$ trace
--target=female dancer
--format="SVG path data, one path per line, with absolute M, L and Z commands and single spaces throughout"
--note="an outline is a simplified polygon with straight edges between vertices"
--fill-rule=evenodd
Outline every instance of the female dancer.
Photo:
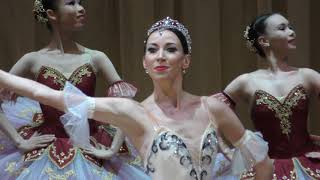
M 4 72 L 0 70 L 0 85 L 23 95 L 68 112 L 65 116 L 82 117 L 78 114 L 87 114 L 91 118 L 101 122 L 114 124 L 125 132 L 139 152 L 144 161 L 146 172 L 154 179 L 175 179 L 179 180 L 194 179 L 211 179 L 213 167 L 218 149 L 218 133 L 223 133 L 228 140 L 238 148 L 235 154 L 234 172 L 241 172 L 243 167 L 250 167 L 254 166 L 257 172 L 256 179 L 272 179 L 272 166 L 267 156 L 267 144 L 251 132 L 245 130 L 233 112 L 225 104 L 220 102 L 213 97 L 201 97 L 193 95 L 183 90 L 183 73 L 188 69 L 191 58 L 191 39 L 187 29 L 177 21 L 166 18 L 152 25 L 148 31 L 143 60 L 144 68 L 153 81 L 154 91 L 141 105 L 129 99 L 113 98 L 92 98 L 83 95 L 69 83 L 64 92 L 54 90 L 35 82 L 17 77 Z M 81 124 L 79 118 L 77 123 Z M 82 119 L 86 121 L 87 117 Z
M 244 36 L 250 49 L 259 55 L 267 61 L 269 66 L 264 69 L 259 69 L 253 72 L 241 75 L 231 82 L 224 91 L 225 95 L 235 104 L 241 101 L 247 102 L 251 107 L 251 117 L 255 126 L 256 130 L 261 132 L 264 139 L 270 144 L 269 156 L 273 159 L 274 169 L 274 179 L 320 179 L 320 165 L 319 161 L 320 155 L 320 147 L 314 144 L 310 138 L 307 128 L 309 97 L 313 95 L 318 96 L 320 91 L 320 75 L 313 70 L 306 68 L 299 68 L 293 67 L 288 64 L 288 52 L 296 47 L 295 42 L 296 34 L 289 24 L 288 20 L 278 13 L 272 13 L 257 17 L 247 28 Z M 248 173 L 243 175 L 244 178 L 251 178 L 255 173 Z
M 66 133 L 59 119 L 63 113 L 54 108 L 41 104 L 41 113 L 34 116 L 33 123 L 19 129 L 19 136 L 7 121 L 2 121 L 2 126 L 10 137 L 16 142 L 18 148 L 23 151 L 23 155 L 10 146 L 9 150 L 3 151 L 0 162 L 1 170 L 1 177 L 5 179 L 15 178 L 20 179 L 48 179 L 52 178 L 85 179 L 89 177 L 93 179 L 114 178 L 126 178 L 127 174 L 131 174 L 131 179 L 148 179 L 146 175 L 142 172 L 136 164 L 128 165 L 129 161 L 134 163 L 136 159 L 128 154 L 128 148 L 125 146 L 121 147 L 124 137 L 121 131 L 117 129 L 113 138 L 109 127 L 96 122 L 90 122 L 90 140 L 92 145 L 90 150 L 85 149 L 72 146 L 69 141 L 70 134 Z M 29 53 L 24 56 L 15 64 L 10 73 L 36 80 L 38 82 L 57 90 L 62 90 L 67 80 L 89 96 L 94 96 L 96 79 L 96 75 L 101 74 L 106 81 L 111 85 L 108 91 L 108 96 L 116 96 L 133 97 L 136 90 L 133 86 L 122 81 L 121 80 L 107 56 L 101 52 L 95 50 L 91 50 L 75 42 L 73 36 L 74 32 L 79 31 L 84 26 L 86 13 L 79 0 L 35 0 L 34 5 L 34 11 L 36 20 L 47 25 L 51 33 L 51 40 L 46 47 L 36 52 Z M 122 155 L 119 158 L 114 157 L 120 148 Z M 118 160 L 123 160 L 127 158 L 128 162 Z M 43 133 L 43 137 L 38 135 Z M 106 161 L 103 159 L 111 159 Z

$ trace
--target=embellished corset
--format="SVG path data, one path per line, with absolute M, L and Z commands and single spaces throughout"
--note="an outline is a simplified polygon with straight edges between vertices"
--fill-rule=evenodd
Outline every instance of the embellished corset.
M 95 74 L 91 65 L 88 63 L 79 67 L 73 72 L 69 78 L 66 78 L 63 74 L 56 70 L 50 67 L 42 66 L 38 74 L 37 78 L 37 82 L 41 83 L 53 89 L 59 90 L 63 90 L 66 81 L 68 81 L 74 85 L 87 95 L 90 96 L 94 96 L 95 87 L 96 79 Z M 66 138 L 68 136 L 64 130 L 62 123 L 60 123 L 59 119 L 64 113 L 52 107 L 45 105 L 41 104 L 41 109 L 43 114 L 43 118 L 47 121 L 39 127 L 39 131 L 43 133 L 50 134 L 54 134 L 58 137 L 62 137 Z
M 24 156 L 24 161 L 30 161 L 38 159 L 43 153 L 48 153 L 48 155 L 55 165 L 59 168 L 63 168 L 70 164 L 75 157 L 78 151 L 82 153 L 85 158 L 99 166 L 102 166 L 102 160 L 97 159 L 94 157 L 84 153 L 81 149 L 73 147 L 69 141 L 69 137 L 60 121 L 60 118 L 64 113 L 52 107 L 41 104 L 42 113 L 34 115 L 33 122 L 34 122 L 31 126 L 27 126 L 20 128 L 19 132 L 26 139 L 30 138 L 36 130 L 42 134 L 54 134 L 57 140 L 45 148 L 36 149 L 30 152 L 27 152 Z M 68 79 L 59 71 L 50 67 L 42 66 L 36 78 L 37 82 L 41 83 L 51 88 L 58 90 L 63 90 L 66 82 L 68 81 L 78 88 L 84 93 L 89 96 L 94 96 L 96 77 L 93 67 L 89 62 L 77 68 Z M 90 127 L 91 142 L 96 143 L 98 142 L 108 147 L 112 142 L 112 136 L 106 132 L 104 127 L 96 121 L 89 121 Z
M 218 152 L 218 140 L 217 136 L 216 131 L 211 125 L 206 130 L 202 137 L 202 140 L 200 148 L 200 156 L 198 162 L 193 159 L 189 150 L 185 142 L 179 136 L 172 132 L 166 129 L 162 129 L 156 136 L 150 148 L 150 151 L 148 155 L 145 160 L 145 165 L 146 173 L 150 175 L 154 180 L 161 176 L 161 179 L 192 180 L 201 180 L 212 179 L 212 171 L 216 156 Z
M 302 85 L 296 85 L 282 101 L 281 101 L 267 92 L 262 90 L 257 90 L 254 95 L 253 103 L 251 111 L 251 116 L 256 130 L 261 132 L 264 138 L 269 144 L 269 154 L 271 158 L 289 158 L 302 155 L 313 150 L 314 146 L 309 137 L 309 134 L 307 128 L 308 106 L 308 94 Z

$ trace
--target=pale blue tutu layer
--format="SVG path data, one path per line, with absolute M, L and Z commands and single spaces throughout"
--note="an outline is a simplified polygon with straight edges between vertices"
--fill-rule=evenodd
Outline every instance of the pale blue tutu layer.
M 29 167 L 24 169 L 21 174 L 17 178 L 17 180 L 49 180 L 56 179 L 61 180 L 65 179 L 70 180 L 94 180 L 107 179 L 109 180 L 118 179 L 116 175 L 110 171 L 109 173 L 105 168 L 96 166 L 96 165 L 85 159 L 79 151 L 77 151 L 77 154 L 72 162 L 64 168 L 60 169 L 54 164 L 52 162 L 47 154 L 47 152 L 43 154 L 40 158 L 32 163 Z

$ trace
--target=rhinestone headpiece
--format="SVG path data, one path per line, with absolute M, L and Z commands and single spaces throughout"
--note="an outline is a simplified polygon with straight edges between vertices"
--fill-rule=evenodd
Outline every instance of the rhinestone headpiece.
M 41 23 L 46 23 L 48 22 L 48 18 L 44 16 L 45 11 L 46 12 L 43 6 L 42 1 L 43 0 L 35 0 L 34 3 L 34 7 L 33 12 L 35 15 L 37 20 Z
M 191 47 L 192 41 L 190 35 L 188 31 L 183 24 L 180 23 L 176 20 L 171 19 L 170 17 L 167 17 L 159 21 L 152 25 L 150 29 L 149 30 L 148 29 L 147 36 L 150 36 L 150 34 L 156 31 L 162 31 L 168 29 L 175 29 L 181 32 L 184 36 L 187 42 L 188 48 L 189 53 L 191 54 Z
M 249 36 L 249 32 L 251 28 L 249 27 L 251 26 L 246 26 L 246 30 L 244 32 L 243 38 L 244 37 L 246 41 L 246 45 L 248 49 L 252 52 L 256 53 L 257 51 L 257 50 L 254 46 L 254 41 L 255 41 L 254 39 L 250 39 Z

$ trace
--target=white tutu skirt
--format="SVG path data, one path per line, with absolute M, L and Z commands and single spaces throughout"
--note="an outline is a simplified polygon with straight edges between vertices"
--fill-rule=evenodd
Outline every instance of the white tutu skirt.
M 81 152 L 79 148 L 76 148 L 76 154 L 72 162 L 62 169 L 55 165 L 51 159 L 48 152 L 49 148 L 45 149 L 42 155 L 34 161 L 23 161 L 24 154 L 20 152 L 9 138 L 0 131 L 0 179 L 3 180 L 19 179 L 24 180 L 47 180 L 52 179 L 65 180 L 63 179 L 72 180 L 99 180 L 103 179 L 118 180 L 151 180 L 144 172 L 140 165 L 139 157 L 132 154 L 128 155 L 118 155 L 109 160 L 105 160 L 103 166 L 100 167 L 86 159 Z M 19 97 L 16 103 L 9 102 L 5 102 L 1 105 L 6 118 L 17 129 L 23 126 L 27 126 L 36 127 L 46 122 L 41 122 L 35 121 L 34 114 L 41 114 L 41 111 L 39 103 L 24 97 Z M 135 152 L 134 150 L 130 150 L 131 152 Z

